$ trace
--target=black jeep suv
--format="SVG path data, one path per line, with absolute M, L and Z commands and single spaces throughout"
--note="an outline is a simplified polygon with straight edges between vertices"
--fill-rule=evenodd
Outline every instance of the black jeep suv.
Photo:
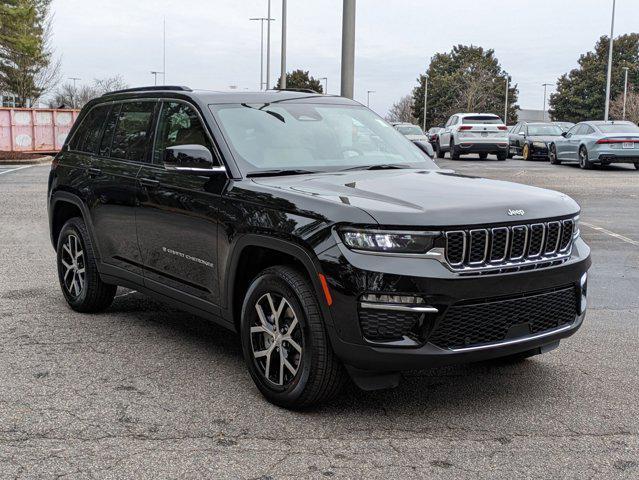
M 85 106 L 65 145 L 53 163 L 48 189 L 51 238 L 56 249 L 60 284 L 68 305 L 79 312 L 97 312 L 110 306 L 118 285 L 134 289 L 202 316 L 239 333 L 247 367 L 259 390 L 272 402 L 287 407 L 302 407 L 322 402 L 338 392 L 348 375 L 364 390 L 396 386 L 403 370 L 503 357 L 518 358 L 546 352 L 580 328 L 586 311 L 586 282 L 591 252 L 578 234 L 579 205 L 561 193 L 521 185 L 466 176 L 439 169 L 426 155 L 379 117 L 353 100 L 302 92 L 222 93 L 194 91 L 184 87 L 147 88 L 110 93 Z

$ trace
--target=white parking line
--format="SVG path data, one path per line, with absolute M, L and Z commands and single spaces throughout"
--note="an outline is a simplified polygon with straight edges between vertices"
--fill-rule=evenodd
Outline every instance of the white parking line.
M 635 246 L 639 246 L 639 241 L 636 241 L 624 236 L 611 231 L 604 228 L 600 227 L 581 221 L 580 220 L 580 225 L 588 227 L 600 232 L 608 235 Z
M 0 171 L 0 175 L 13 172 L 24 169 L 29 168 L 34 166 L 36 165 L 25 165 L 27 166 L 23 166 L 7 170 L 3 171 Z

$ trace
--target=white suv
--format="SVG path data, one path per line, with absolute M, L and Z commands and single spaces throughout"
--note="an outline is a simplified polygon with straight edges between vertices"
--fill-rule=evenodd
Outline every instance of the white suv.
M 508 128 L 498 116 L 493 114 L 473 113 L 459 113 L 450 117 L 444 128 L 439 134 L 439 138 L 436 148 L 438 158 L 444 158 L 445 152 L 450 152 L 451 159 L 459 159 L 460 155 L 477 153 L 481 159 L 487 158 L 488 154 L 495 154 L 500 161 L 507 160 L 509 142 L 508 135 Z

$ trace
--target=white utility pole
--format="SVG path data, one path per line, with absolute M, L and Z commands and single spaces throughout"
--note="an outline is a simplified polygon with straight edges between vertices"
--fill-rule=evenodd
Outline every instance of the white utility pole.
M 624 87 L 623 108 L 623 112 L 622 119 L 625 120 L 626 118 L 627 93 L 628 89 L 628 75 L 629 67 L 623 67 L 624 73 L 625 71 Z
M 282 0 L 282 30 L 281 53 L 281 77 L 280 89 L 287 89 L 286 66 L 287 28 L 287 0 Z
M 271 32 L 270 24 L 270 20 L 267 23 L 267 37 L 266 70 L 266 78 L 265 85 L 267 91 L 270 87 L 270 43 L 271 37 L 270 30 Z M 272 19 L 271 18 L 271 0 L 268 0 L 268 7 L 267 16 L 268 20 Z
M 506 82 L 505 103 L 505 109 L 504 120 L 504 124 L 508 125 L 508 120 L 509 100 L 509 92 L 510 84 L 509 82 L 510 80 L 508 76 L 506 76 Z M 545 117 L 544 120 L 545 122 Z
M 160 74 L 164 74 L 164 72 L 156 71 L 152 71 L 150 72 L 153 76 L 154 74 L 154 85 L 157 86 L 157 76 Z
M 163 23 L 163 69 L 162 73 L 163 77 L 163 84 L 166 85 L 166 18 L 164 18 Z
M 609 121 L 610 103 L 611 86 L 612 66 L 613 56 L 614 34 L 615 10 L 616 4 L 616 0 L 613 0 L 610 41 L 609 44 L 609 51 L 608 66 L 607 75 L 606 94 L 605 111 L 604 120 Z
M 325 81 L 324 94 L 327 95 L 328 93 L 328 78 L 326 77 L 322 77 L 318 79 L 320 80 L 324 80 Z
M 547 121 L 546 107 L 547 101 L 547 88 L 548 86 L 552 86 L 553 85 L 549 83 L 545 83 L 541 85 L 544 87 L 544 94 L 543 113 L 543 120 L 544 122 Z
M 355 38 L 356 0 L 343 0 L 343 14 L 342 37 L 341 79 L 341 95 L 352 99 L 354 95 L 354 72 L 355 50 Z
M 428 76 L 426 73 L 425 77 L 424 90 L 424 95 L 423 122 L 423 131 L 426 132 L 426 121 L 427 113 L 428 91 Z
M 265 17 L 259 17 L 255 18 L 251 18 L 248 20 L 255 21 L 260 21 L 261 26 L 260 33 L 261 31 L 260 42 L 260 83 L 259 90 L 262 90 L 264 87 L 264 21 L 274 21 L 274 19 L 270 19 Z

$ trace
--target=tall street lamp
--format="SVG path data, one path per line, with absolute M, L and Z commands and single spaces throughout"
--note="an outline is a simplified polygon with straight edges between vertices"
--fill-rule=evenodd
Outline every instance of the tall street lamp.
M 341 95 L 348 98 L 352 99 L 354 94 L 354 66 L 355 44 L 355 32 L 356 0 L 343 0 L 342 47 L 341 70 Z
M 165 72 L 157 71 L 152 71 L 150 72 L 153 76 L 154 74 L 154 85 L 157 86 L 157 76 L 159 75 L 163 75 L 164 73 Z
M 280 89 L 287 89 L 286 66 L 286 60 L 287 26 L 287 0 L 282 0 L 282 26 L 281 55 L 281 62 Z
M 609 46 L 608 66 L 607 73 L 606 93 L 605 110 L 604 120 L 609 121 L 610 103 L 611 84 L 612 68 L 613 55 L 614 35 L 614 28 L 615 14 L 616 0 L 613 0 L 612 10 L 611 31 Z
M 426 73 L 425 77 L 424 90 L 424 98 L 423 119 L 423 131 L 426 132 L 426 121 L 427 113 L 428 91 L 428 76 Z
M 261 26 L 260 47 L 260 84 L 259 88 L 261 91 L 264 87 L 264 21 L 274 21 L 274 19 L 265 17 L 258 17 L 256 18 L 251 18 L 248 20 L 255 21 L 260 21 Z
M 267 48 L 266 57 L 267 55 L 266 62 L 266 80 L 265 82 L 267 91 L 270 87 L 270 48 L 271 34 L 270 21 L 267 21 Z M 268 4 L 267 17 L 270 20 L 271 18 L 271 0 L 268 0 Z
M 508 75 L 506 75 L 506 82 L 505 103 L 505 109 L 504 120 L 504 124 L 508 125 L 508 119 L 509 101 L 509 97 L 510 79 Z
M 327 95 L 328 93 L 328 78 L 326 77 L 322 77 L 318 79 L 320 80 L 324 80 L 325 81 L 324 94 Z
M 370 97 L 371 93 L 375 93 L 375 91 L 368 90 L 367 93 L 367 107 L 370 108 Z
M 72 98 L 73 105 L 73 109 L 77 109 L 77 97 L 76 82 L 81 80 L 81 78 L 75 77 L 68 77 L 70 78 L 68 79 L 73 81 L 73 100 Z
M 628 75 L 629 67 L 622 67 L 624 71 L 625 76 L 624 83 L 624 89 L 623 106 L 623 110 L 622 119 L 625 120 L 626 118 L 627 93 L 628 89 Z

